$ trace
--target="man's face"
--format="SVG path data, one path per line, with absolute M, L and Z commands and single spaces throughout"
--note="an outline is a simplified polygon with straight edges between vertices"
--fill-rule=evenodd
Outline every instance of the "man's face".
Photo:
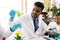
M 42 9 L 36 6 L 35 5 L 32 11 L 32 17 L 38 17 L 41 13 L 42 11 L 40 10 Z

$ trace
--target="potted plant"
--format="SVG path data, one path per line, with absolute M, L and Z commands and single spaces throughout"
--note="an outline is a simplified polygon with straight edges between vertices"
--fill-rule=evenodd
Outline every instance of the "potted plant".
M 51 11 L 53 13 L 52 16 L 56 16 L 56 15 L 58 11 L 57 7 L 55 6 L 57 5 L 53 6 L 52 8 L 48 7 L 47 12 Z
M 52 11 L 53 15 L 52 13 L 52 19 L 55 15 L 57 19 L 57 23 L 60 24 L 60 8 L 58 8 L 55 6 L 54 5 L 51 9 L 50 6 L 47 10 L 47 12 Z
M 58 11 L 58 10 L 56 6 L 53 6 L 50 10 L 52 11 L 53 15 L 51 16 L 56 16 L 56 15 Z
M 16 39 L 14 40 L 23 40 L 22 35 L 23 37 L 23 33 L 21 31 L 17 31 L 14 38 Z
M 56 11 L 58 11 L 56 15 L 57 15 L 57 23 L 60 24 L 60 8 L 58 8 L 58 10 Z
M 56 20 L 56 15 L 58 11 L 58 9 L 55 4 L 52 8 L 48 7 L 47 12 L 51 11 L 49 12 L 53 13 L 51 15 L 51 20 L 52 18 L 55 22 Z

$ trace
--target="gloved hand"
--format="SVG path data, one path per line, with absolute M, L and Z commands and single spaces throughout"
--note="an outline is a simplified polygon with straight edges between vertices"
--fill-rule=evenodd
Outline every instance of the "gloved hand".
M 16 29 L 21 28 L 22 28 L 22 24 L 20 23 L 16 24 L 15 24 L 11 27 L 10 28 L 10 29 L 13 33 Z
M 9 14 L 10 16 L 10 21 L 13 21 L 16 14 L 16 11 L 15 10 L 11 10 Z

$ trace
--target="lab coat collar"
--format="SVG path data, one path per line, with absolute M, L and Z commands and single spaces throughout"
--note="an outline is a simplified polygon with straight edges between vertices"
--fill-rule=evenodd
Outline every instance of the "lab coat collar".
M 35 31 L 33 21 L 31 14 L 29 15 L 30 17 L 30 21 L 32 22 L 30 22 L 32 26 L 34 31 Z M 41 28 L 40 26 L 41 24 L 41 18 L 43 17 L 39 16 L 39 25 L 38 23 L 39 27 L 38 30 L 35 32 L 33 33 L 37 33 L 40 27 Z

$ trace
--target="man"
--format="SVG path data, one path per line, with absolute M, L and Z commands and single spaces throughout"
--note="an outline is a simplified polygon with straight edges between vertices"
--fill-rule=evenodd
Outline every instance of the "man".
M 43 3 L 39 2 L 35 2 L 34 4 L 34 8 L 32 10 L 31 14 L 27 14 L 23 15 L 19 18 L 20 19 L 15 22 L 14 21 L 14 25 L 16 23 L 21 23 L 22 25 L 23 38 L 23 40 L 44 40 L 42 37 L 44 34 L 47 28 L 47 26 L 42 19 L 42 17 L 40 15 L 42 11 L 44 8 L 44 7 Z

